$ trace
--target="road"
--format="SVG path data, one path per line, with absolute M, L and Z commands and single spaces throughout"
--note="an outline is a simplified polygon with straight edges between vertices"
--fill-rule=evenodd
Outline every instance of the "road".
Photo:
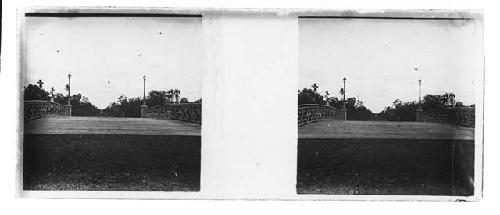
M 474 128 L 471 128 L 457 125 L 421 122 L 405 122 L 383 121 L 346 121 L 332 120 L 313 123 L 299 127 L 298 132 L 298 138 L 353 138 L 357 139 L 361 138 L 380 139 L 443 139 L 466 140 L 474 140 Z
M 146 135 L 178 135 L 201 136 L 201 126 L 197 124 L 175 120 L 160 120 L 145 118 L 129 118 L 107 117 L 49 117 L 51 118 L 46 118 L 25 122 L 24 131 L 25 134 L 123 134 Z

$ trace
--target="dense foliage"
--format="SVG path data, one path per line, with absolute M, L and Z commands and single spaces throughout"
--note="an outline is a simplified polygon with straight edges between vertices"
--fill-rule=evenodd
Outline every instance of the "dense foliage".
M 416 121 L 416 111 L 418 107 L 418 103 L 413 101 L 411 102 L 402 102 L 401 100 L 397 99 L 393 102 L 393 105 L 391 106 L 386 107 L 383 111 L 378 114 L 378 117 L 385 120 L 396 121 Z
M 42 88 L 38 86 L 33 84 L 29 84 L 29 85 L 24 87 L 24 99 L 25 101 L 30 100 L 43 100 L 47 101 L 50 100 L 49 93 Z
M 93 116 L 99 114 L 99 109 L 90 102 L 89 102 L 88 98 L 79 94 L 71 95 L 72 115 L 75 116 Z M 28 84 L 24 89 L 24 101 L 33 100 L 38 100 L 51 101 L 51 93 L 47 92 L 43 87 L 43 83 L 40 79 L 38 85 L 32 84 Z M 53 98 L 55 102 L 64 105 L 68 103 L 68 97 L 63 95 L 62 93 L 54 93 Z
M 392 106 L 388 106 L 384 110 L 377 114 L 372 113 L 371 111 L 364 106 L 363 102 L 355 98 L 346 98 L 345 107 L 347 110 L 347 120 L 379 120 L 402 121 L 416 121 L 416 112 L 419 106 L 418 102 L 414 101 L 408 102 L 404 102 L 398 99 L 393 102 Z M 315 83 L 309 88 L 305 88 L 298 91 L 298 105 L 307 104 L 327 105 L 340 109 L 344 107 L 344 103 L 343 100 L 336 97 L 328 97 L 328 91 L 323 96 L 315 90 L 319 87 Z M 445 108 L 453 103 L 455 104 L 455 107 L 464 107 L 463 103 L 455 101 L 455 95 L 452 93 L 446 93 L 442 95 L 425 95 L 422 102 L 421 107 L 424 111 Z M 343 97 L 344 90 L 340 89 L 340 96 Z
M 118 101 L 111 103 L 108 107 L 103 110 L 103 115 L 109 116 L 126 117 L 140 117 L 141 113 L 140 111 L 141 107 L 144 103 L 143 98 L 139 97 L 132 98 L 128 98 L 123 95 L 118 98 Z M 149 92 L 146 98 L 146 105 L 149 107 L 158 105 L 162 105 L 172 103 L 172 99 L 168 91 L 153 91 L 155 90 Z M 179 103 L 190 103 L 187 98 L 180 98 Z M 201 103 L 201 99 L 194 102 L 197 103 Z
M 391 106 L 386 107 L 382 112 L 378 114 L 378 117 L 386 120 L 395 121 L 416 121 L 416 111 L 419 106 L 418 102 L 414 101 L 410 102 L 403 102 L 397 98 Z M 421 107 L 424 111 L 440 109 L 447 107 L 447 102 L 450 101 L 450 96 L 454 98 L 454 94 L 450 93 L 447 93 L 442 95 L 425 95 L 422 102 Z M 455 107 L 464 107 L 463 102 L 455 102 Z
M 327 95 L 324 96 L 318 93 L 313 87 L 313 89 L 307 88 L 298 91 L 298 105 L 307 104 L 311 104 L 328 105 L 332 107 L 340 109 L 344 107 L 344 102 L 340 99 L 336 97 L 327 97 Z M 358 100 L 355 98 L 347 98 L 345 103 L 345 107 L 347 110 L 347 120 L 369 120 L 373 118 L 374 114 L 368 109 L 364 106 L 362 101 Z M 341 94 L 343 93 L 343 90 L 340 90 Z M 317 88 L 317 85 L 313 85 L 313 86 Z

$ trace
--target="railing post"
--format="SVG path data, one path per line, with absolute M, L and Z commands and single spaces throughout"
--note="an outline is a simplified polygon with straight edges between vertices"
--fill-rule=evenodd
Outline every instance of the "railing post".
M 423 120 L 423 109 L 419 108 L 417 108 L 416 113 L 416 121 L 418 122 L 422 122 Z
M 66 111 L 65 115 L 68 116 L 72 116 L 72 105 L 68 104 L 67 106 L 66 104 Z
M 148 106 L 146 104 L 142 104 L 144 105 L 141 105 L 141 118 L 146 118 L 147 116 L 146 117 L 147 111 Z
M 343 120 L 347 120 L 347 110 L 348 109 L 345 108 L 341 109 L 341 112 L 343 116 Z

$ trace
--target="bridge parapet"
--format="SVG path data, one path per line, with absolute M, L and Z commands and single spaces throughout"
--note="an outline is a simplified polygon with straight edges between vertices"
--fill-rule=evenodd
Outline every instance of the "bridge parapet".
M 168 119 L 186 121 L 201 124 L 201 115 L 202 117 L 201 108 L 201 103 L 187 103 L 185 104 L 171 104 L 154 106 L 150 107 L 146 107 L 141 111 L 143 115 L 142 117 L 148 118 L 163 119 Z
M 469 127 L 475 127 L 475 108 L 471 107 L 457 107 L 455 108 L 437 109 L 424 111 L 421 116 L 421 118 L 417 118 L 417 121 L 431 122 L 446 123 L 456 124 Z
M 325 106 L 314 104 L 306 104 L 304 105 L 299 105 L 298 110 L 298 127 L 309 123 L 316 122 L 324 120 L 346 120 L 346 109 L 337 109 L 329 106 Z
M 29 100 L 24 102 L 24 121 L 28 121 L 37 119 L 45 117 L 62 116 L 71 116 L 71 105 L 64 105 L 54 102 L 47 101 L 41 100 Z

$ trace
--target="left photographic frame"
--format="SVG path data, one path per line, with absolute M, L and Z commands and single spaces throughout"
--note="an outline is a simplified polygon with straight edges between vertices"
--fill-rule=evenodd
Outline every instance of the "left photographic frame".
M 72 11 L 27 11 L 18 15 L 22 18 L 19 24 L 20 94 L 20 165 L 20 188 L 24 191 L 161 191 L 200 192 L 202 103 L 201 78 L 203 57 L 202 32 L 202 15 L 194 13 L 144 13 L 115 11 L 111 13 Z

